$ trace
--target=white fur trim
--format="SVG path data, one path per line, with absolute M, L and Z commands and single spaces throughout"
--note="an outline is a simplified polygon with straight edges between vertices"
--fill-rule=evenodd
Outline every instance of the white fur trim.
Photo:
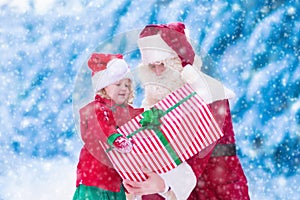
M 92 83 L 94 90 L 94 92 L 96 92 L 105 87 L 113 83 L 122 79 L 128 73 L 129 69 L 127 63 L 122 59 L 113 59 L 107 63 L 107 69 L 103 70 L 98 72 L 92 76 Z
M 202 66 L 203 62 L 202 64 L 202 60 L 201 57 L 196 54 L 195 55 L 193 65 L 195 67 L 200 70 L 201 70 Z
M 167 44 L 161 37 L 158 33 L 157 35 L 154 35 L 141 38 L 138 39 L 138 45 L 141 52 L 142 58 L 143 63 L 147 65 L 147 64 L 155 62 L 164 60 L 168 58 L 176 57 L 177 53 L 169 46 Z
M 191 167 L 185 162 L 184 162 L 172 170 L 160 175 L 164 180 L 167 185 L 170 186 L 176 197 L 176 199 L 180 200 L 184 200 L 188 198 L 190 194 L 193 190 L 196 185 L 197 180 L 195 175 Z
M 186 65 L 181 73 L 182 79 L 186 80 L 186 82 L 190 84 L 193 90 L 197 92 L 197 94 L 201 96 L 206 103 L 209 104 L 218 100 L 227 99 L 235 97 L 235 95 L 232 91 L 225 87 L 222 83 L 198 70 L 194 67 L 190 65 Z

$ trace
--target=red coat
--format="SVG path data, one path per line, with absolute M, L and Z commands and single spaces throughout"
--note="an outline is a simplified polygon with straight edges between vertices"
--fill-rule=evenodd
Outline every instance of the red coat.
M 114 192 L 119 192 L 122 181 L 121 178 L 113 167 L 106 154 L 99 142 L 99 140 L 106 142 L 108 137 L 113 133 L 117 133 L 116 128 L 120 126 L 139 114 L 142 113 L 143 109 L 135 109 L 129 105 L 125 106 L 118 106 L 111 100 L 103 98 L 97 95 L 94 101 L 80 109 L 80 126 L 81 136 L 84 142 L 84 145 L 80 153 L 79 162 L 77 166 L 77 175 L 76 186 L 83 184 L 87 186 L 93 186 Z
M 241 165 L 237 156 L 228 156 L 210 157 L 212 151 L 205 158 L 201 158 L 196 155 L 187 161 L 192 168 L 197 178 L 197 185 L 187 200 L 210 200 L 221 199 L 236 200 L 249 199 L 247 181 Z M 211 110 L 214 117 L 223 131 L 224 135 L 218 142 L 217 144 L 235 144 L 235 139 L 228 100 L 221 100 L 211 103 L 210 106 Z M 158 195 L 149 195 L 143 196 L 143 200 L 162 200 L 163 198 Z

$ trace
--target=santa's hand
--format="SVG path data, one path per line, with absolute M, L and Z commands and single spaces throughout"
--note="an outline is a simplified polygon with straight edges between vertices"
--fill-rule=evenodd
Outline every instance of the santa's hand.
M 127 138 L 124 136 L 120 136 L 118 137 L 114 140 L 113 145 L 114 149 L 118 151 L 118 152 L 125 153 L 129 153 L 132 149 L 133 145 L 131 141 Z
M 199 72 L 196 68 L 191 65 L 186 65 L 182 71 L 181 74 L 181 78 L 187 82 L 187 83 L 191 84 L 197 82 L 197 81 L 199 78 Z
M 124 180 L 123 182 L 124 186 L 129 194 L 140 195 L 145 195 L 150 194 L 161 193 L 165 192 L 166 188 L 167 188 L 163 179 L 157 174 L 147 169 L 143 169 L 143 171 L 146 175 L 148 177 L 147 180 L 146 180 L 142 182 L 136 182 L 128 180 Z

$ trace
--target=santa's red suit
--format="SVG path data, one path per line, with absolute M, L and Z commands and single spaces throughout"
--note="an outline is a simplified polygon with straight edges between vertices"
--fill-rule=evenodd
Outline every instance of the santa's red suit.
M 172 174 L 172 177 L 164 177 L 176 196 L 177 200 L 182 200 L 186 199 L 193 200 L 206 200 L 223 199 L 234 200 L 249 199 L 247 181 L 238 157 L 236 156 L 235 140 L 228 99 L 234 96 L 233 92 L 226 88 L 218 81 L 200 71 L 202 61 L 194 52 L 184 33 L 185 24 L 179 23 L 173 23 L 166 25 L 150 25 L 145 27 L 141 33 L 138 43 L 142 56 L 143 61 L 139 67 L 141 81 L 145 91 L 144 105 L 149 108 L 155 103 L 165 97 L 166 95 L 180 87 L 185 83 L 189 83 L 194 90 L 198 93 L 209 106 L 214 117 L 218 123 L 224 135 L 213 148 L 209 149 L 204 153 L 200 153 L 187 161 L 187 162 L 192 169 L 197 182 L 194 188 L 184 190 L 185 183 L 189 182 L 182 172 Z M 149 69 L 149 64 L 154 63 L 158 61 L 162 62 L 166 68 L 165 72 L 158 76 Z M 160 195 L 157 194 L 153 195 L 143 195 L 142 200 L 154 200 L 165 199 Z
M 248 192 L 247 180 L 245 176 L 241 165 L 235 151 L 235 145 L 234 132 L 232 126 L 231 117 L 229 107 L 228 100 L 220 100 L 210 104 L 210 107 L 214 116 L 218 119 L 218 111 L 220 106 L 225 109 L 225 120 L 223 123 L 222 130 L 225 135 L 222 139 L 220 139 L 215 147 L 208 155 L 203 158 L 196 156 L 187 161 L 192 168 L 197 179 L 197 185 L 188 198 L 188 200 L 210 200 L 225 199 L 232 200 L 249 199 Z M 159 195 L 149 195 L 143 196 L 143 200 L 159 200 L 164 198 Z
M 211 111 L 216 120 L 222 122 L 220 125 L 225 136 L 220 139 L 212 152 L 212 154 L 205 157 L 205 159 L 194 157 L 188 161 L 198 179 L 196 188 L 193 191 L 188 199 L 191 200 L 212 199 L 222 199 L 235 200 L 249 199 L 247 181 L 243 171 L 242 167 L 236 154 L 234 133 L 232 125 L 231 117 L 228 100 L 220 100 L 210 104 Z M 202 160 L 208 160 L 208 162 L 204 161 Z M 222 110 L 220 114 L 220 109 Z

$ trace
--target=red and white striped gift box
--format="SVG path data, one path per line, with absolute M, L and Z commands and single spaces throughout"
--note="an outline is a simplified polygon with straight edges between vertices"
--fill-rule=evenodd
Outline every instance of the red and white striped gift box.
M 182 162 L 188 159 L 198 153 L 206 147 L 218 140 L 223 134 L 212 115 L 208 107 L 201 98 L 191 88 L 188 84 L 187 84 L 169 95 L 164 99 L 153 106 L 166 112 L 169 108 L 173 109 L 160 118 L 161 125 L 159 127 L 160 131 L 156 131 L 147 129 L 139 131 L 131 137 L 134 143 L 133 150 L 129 153 L 123 154 L 113 150 L 108 152 L 108 156 L 112 162 L 115 168 L 123 179 L 127 179 L 135 181 L 142 181 L 147 179 L 141 170 L 142 166 L 158 173 L 164 173 L 173 169 Z M 140 120 L 143 118 L 142 114 L 134 118 L 118 129 L 119 132 L 127 136 L 141 128 Z M 102 144 L 106 150 L 110 147 L 106 144 Z M 165 142 L 162 141 L 162 136 L 165 140 Z M 182 102 L 183 98 L 186 101 Z

